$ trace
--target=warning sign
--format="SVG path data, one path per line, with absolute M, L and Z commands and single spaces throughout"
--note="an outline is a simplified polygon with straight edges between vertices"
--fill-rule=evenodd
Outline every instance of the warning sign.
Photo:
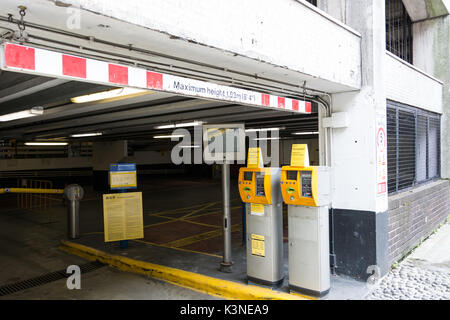
M 251 236 L 252 244 L 251 242 L 252 255 L 261 256 L 261 257 L 265 257 L 265 237 L 260 235 L 252 234 Z
M 387 147 L 386 124 L 386 119 L 385 115 L 378 115 L 377 120 L 377 133 L 376 137 L 377 159 L 377 195 L 383 195 L 387 193 Z
M 105 242 L 135 239 L 139 239 L 144 237 L 143 230 L 143 220 L 142 197 L 142 192 L 133 192 L 131 193 L 126 193 L 104 194 L 103 198 L 104 232 Z

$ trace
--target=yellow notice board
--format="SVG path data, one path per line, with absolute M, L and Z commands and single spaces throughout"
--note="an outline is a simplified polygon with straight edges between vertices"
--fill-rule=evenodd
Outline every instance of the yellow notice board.
M 248 154 L 247 167 L 250 168 L 262 168 L 263 166 L 262 154 L 261 153 L 260 148 L 249 148 L 248 150 Z
M 132 192 L 126 193 L 103 194 L 104 233 L 105 241 L 106 242 L 134 239 L 139 239 L 144 237 L 143 228 L 142 192 Z
M 265 257 L 265 237 L 260 235 L 252 234 L 251 233 L 251 237 L 252 245 L 251 244 L 252 255 L 256 255 L 258 256 Z
M 298 167 L 308 167 L 309 165 L 309 157 L 308 148 L 307 144 L 293 144 L 292 146 L 291 159 L 291 166 Z
M 137 185 L 136 171 L 132 171 L 128 172 L 110 172 L 110 187 L 113 188 L 136 187 Z

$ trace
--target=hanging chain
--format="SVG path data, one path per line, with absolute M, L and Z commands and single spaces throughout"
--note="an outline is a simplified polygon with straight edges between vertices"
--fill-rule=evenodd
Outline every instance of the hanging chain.
M 26 14 L 26 7 L 22 6 L 19 6 L 20 11 L 19 12 L 19 13 L 21 17 L 19 23 L 18 21 L 19 35 L 19 40 L 21 41 L 25 40 L 24 37 L 24 33 L 26 26 L 25 28 L 24 17 Z

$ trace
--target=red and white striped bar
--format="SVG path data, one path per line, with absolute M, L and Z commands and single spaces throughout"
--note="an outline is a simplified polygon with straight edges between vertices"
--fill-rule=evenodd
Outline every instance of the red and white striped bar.
M 311 113 L 311 103 L 304 101 L 271 95 L 193 79 L 149 71 L 145 69 L 110 63 L 103 61 L 80 57 L 43 49 L 9 43 L 1 45 L 0 68 L 4 70 L 27 73 L 51 77 L 62 78 L 122 87 L 130 87 L 167 92 L 194 97 L 224 101 L 261 107 L 300 113 Z

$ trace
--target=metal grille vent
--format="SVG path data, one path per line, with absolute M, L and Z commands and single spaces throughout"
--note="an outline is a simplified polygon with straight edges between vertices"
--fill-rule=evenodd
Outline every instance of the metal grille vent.
M 412 48 L 413 43 L 412 34 L 412 22 L 403 4 L 402 0 L 386 0 L 386 49 L 402 59 L 412 64 L 413 63 Z
M 440 177 L 440 116 L 436 114 L 411 107 L 394 102 L 388 100 L 387 115 L 388 168 L 388 192 L 391 193 L 412 187 L 417 184 Z
M 36 277 L 26 280 L 11 284 L 0 286 L 0 296 L 5 296 L 11 294 L 31 288 L 39 286 L 69 277 L 71 275 L 66 273 L 66 270 L 64 269 Z M 81 275 L 95 270 L 105 266 L 105 265 L 97 261 L 80 265 Z

